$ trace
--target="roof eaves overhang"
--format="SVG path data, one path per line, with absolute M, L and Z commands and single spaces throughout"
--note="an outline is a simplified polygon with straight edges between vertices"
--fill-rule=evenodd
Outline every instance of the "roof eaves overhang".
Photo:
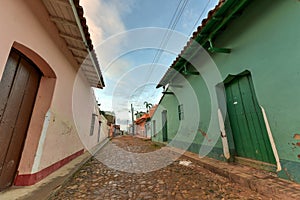
M 202 23 L 193 34 L 193 35 L 188 42 L 184 48 L 174 61 L 162 78 L 156 87 L 157 88 L 161 88 L 159 87 L 165 86 L 179 73 L 183 70 L 184 65 L 188 62 L 187 59 L 191 60 L 203 46 L 207 51 L 209 46 L 209 41 L 214 39 L 218 34 L 229 22 L 234 16 L 238 13 L 248 4 L 254 0 L 220 0 L 218 4 L 208 13 L 208 17 L 202 21 Z
M 91 87 L 102 88 L 105 86 L 103 78 L 101 71 L 99 62 L 95 53 L 86 22 L 86 20 L 83 15 L 83 8 L 79 4 L 79 0 L 43 0 L 44 5 L 48 11 L 50 20 L 55 24 L 59 32 L 60 37 L 65 41 L 68 48 L 71 52 L 74 58 L 78 64 L 81 68 Z

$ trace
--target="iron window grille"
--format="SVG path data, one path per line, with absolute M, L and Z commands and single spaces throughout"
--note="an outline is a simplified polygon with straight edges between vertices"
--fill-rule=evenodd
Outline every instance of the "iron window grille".
M 184 120 L 184 113 L 183 108 L 183 104 L 179 104 L 181 105 L 178 105 L 178 112 L 179 120 Z

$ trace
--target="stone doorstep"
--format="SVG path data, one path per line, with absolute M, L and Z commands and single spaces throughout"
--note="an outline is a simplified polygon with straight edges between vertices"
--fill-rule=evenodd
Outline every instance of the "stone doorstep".
M 183 152 L 183 150 L 172 147 L 166 147 L 174 152 L 182 154 L 192 159 L 200 162 L 199 165 L 204 168 L 212 172 L 220 175 L 224 177 L 228 178 L 232 181 L 259 193 L 267 197 L 275 199 L 300 199 L 300 184 L 295 183 L 284 179 L 279 178 L 274 174 L 270 174 L 270 172 L 259 170 L 246 166 L 240 164 L 232 163 L 228 163 L 207 157 L 201 158 L 196 154 L 189 151 Z

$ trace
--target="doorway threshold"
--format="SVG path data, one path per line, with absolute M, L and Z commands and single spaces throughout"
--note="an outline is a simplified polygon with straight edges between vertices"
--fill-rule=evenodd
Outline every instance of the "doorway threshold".
M 252 167 L 258 169 L 260 169 L 271 172 L 276 172 L 277 167 L 276 166 L 275 164 L 268 163 L 260 161 L 247 158 L 241 157 L 236 156 L 235 158 L 235 162 L 240 164 Z

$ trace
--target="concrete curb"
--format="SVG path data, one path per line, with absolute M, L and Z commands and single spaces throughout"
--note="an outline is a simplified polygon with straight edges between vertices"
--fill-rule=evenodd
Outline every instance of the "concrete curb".
M 265 171 L 259 170 L 246 166 L 234 163 L 228 163 L 217 160 L 210 158 L 205 157 L 201 159 L 197 154 L 190 152 L 183 152 L 183 150 L 172 147 L 167 147 L 172 151 L 179 153 L 196 161 L 197 161 L 197 165 L 209 170 L 214 173 L 218 174 L 231 180 L 232 181 L 259 193 L 267 197 L 274 199 L 300 199 L 300 184 L 295 183 L 284 179 L 278 178 L 276 174 Z M 193 167 L 197 170 L 197 166 Z
M 13 186 L 7 190 L 0 193 L 0 199 L 11 200 L 29 200 L 36 199 L 41 200 L 48 199 L 54 196 L 74 175 L 77 172 L 81 169 L 81 167 L 91 159 L 95 153 L 105 146 L 111 139 L 107 138 L 99 144 L 89 152 L 88 150 L 81 155 L 72 160 L 68 163 L 46 177 L 39 182 L 33 185 L 29 186 Z
M 92 152 L 86 151 L 85 153 L 89 154 L 89 156 L 81 161 L 75 168 L 71 170 L 69 174 L 65 177 L 63 182 L 52 191 L 46 199 L 48 200 L 55 196 L 63 186 L 65 186 L 68 181 L 81 169 L 83 165 L 84 165 L 89 161 L 91 160 L 93 156 L 107 144 L 110 140 L 110 138 L 106 138 L 104 141 L 99 144 L 94 148 L 90 151 Z
M 86 153 L 85 151 L 85 154 L 89 154 L 87 158 L 85 158 L 78 164 L 77 164 L 75 168 L 74 167 L 66 177 L 65 175 L 63 182 L 57 186 L 54 190 L 52 190 L 46 199 L 50 199 L 55 196 L 60 189 L 77 173 L 83 165 L 87 163 L 91 159 L 93 155 L 91 154 L 87 151 Z

